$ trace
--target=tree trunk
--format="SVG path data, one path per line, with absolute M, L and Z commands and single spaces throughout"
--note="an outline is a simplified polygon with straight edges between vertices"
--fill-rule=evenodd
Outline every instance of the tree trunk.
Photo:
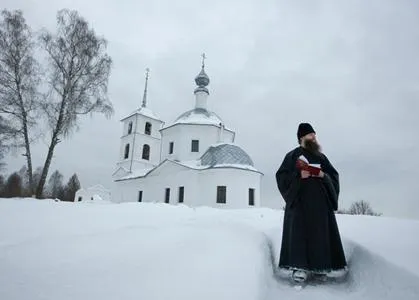
M 15 80 L 19 102 L 20 107 L 22 116 L 22 125 L 25 147 L 26 152 L 25 154 L 27 162 L 27 169 L 29 183 L 29 187 L 30 197 L 33 196 L 34 191 L 33 190 L 33 179 L 32 164 L 30 146 L 28 127 L 28 122 L 27 111 L 26 111 L 23 99 L 21 87 L 21 79 L 18 73 L 17 68 L 15 71 L 16 76 Z M 17 62 L 17 66 L 18 64 L 21 62 Z
M 30 195 L 28 196 L 32 197 L 35 191 L 34 191 L 32 187 L 33 187 L 32 164 L 30 146 L 28 130 L 27 125 L 27 121 L 26 114 L 23 115 L 24 120 L 23 125 L 23 129 L 26 153 L 25 154 L 27 162 L 27 166 L 28 170 L 27 169 L 29 183 L 29 187 Z
M 40 180 L 37 186 L 36 194 L 36 198 L 41 199 L 43 194 L 43 189 L 46 182 L 47 177 L 49 169 L 52 159 L 55 147 L 59 141 L 59 135 L 61 132 L 63 125 L 63 121 L 66 104 L 67 96 L 67 89 L 64 89 L 64 94 L 63 92 L 60 108 L 58 119 L 52 134 L 51 142 L 49 147 L 47 157 L 43 169 Z
M 40 180 L 37 186 L 36 193 L 36 198 L 41 199 L 43 195 L 43 192 L 44 186 L 46 182 L 47 177 L 49 168 L 52 161 L 53 153 L 54 153 L 54 149 L 58 142 L 57 134 L 54 132 L 48 151 L 47 157 L 45 162 L 44 165 Z

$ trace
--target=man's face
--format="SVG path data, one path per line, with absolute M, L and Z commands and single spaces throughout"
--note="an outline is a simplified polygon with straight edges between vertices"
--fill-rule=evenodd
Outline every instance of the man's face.
M 311 152 L 316 154 L 322 151 L 321 147 L 322 146 L 318 143 L 317 138 L 315 133 L 311 133 L 302 137 L 302 146 Z
M 302 137 L 302 143 L 304 146 L 305 142 L 305 141 L 309 140 L 313 142 L 317 143 L 317 141 L 316 134 L 314 133 L 310 133 Z

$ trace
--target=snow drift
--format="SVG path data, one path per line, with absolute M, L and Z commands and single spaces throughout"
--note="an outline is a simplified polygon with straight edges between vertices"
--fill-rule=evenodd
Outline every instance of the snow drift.
M 419 222 L 375 217 L 337 216 L 350 269 L 349 278 L 342 283 L 313 286 L 297 291 L 284 280 L 279 280 L 275 267 L 278 261 L 281 238 L 282 212 L 269 209 L 220 210 L 209 208 L 191 208 L 181 205 L 134 203 L 120 204 L 64 203 L 51 200 L 17 199 L 0 199 L 0 299 L 149 299 L 216 300 L 229 299 L 335 299 L 419 299 L 419 263 L 415 256 L 419 251 L 419 242 L 414 237 L 419 228 Z

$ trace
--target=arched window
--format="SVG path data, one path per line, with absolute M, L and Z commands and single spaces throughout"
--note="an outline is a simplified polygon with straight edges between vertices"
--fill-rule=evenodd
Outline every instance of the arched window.
M 128 125 L 128 134 L 131 134 L 132 132 L 132 124 L 133 126 L 132 120 Z
M 143 145 L 142 155 L 142 159 L 149 160 L 150 156 L 150 146 L 146 144 Z
M 150 135 L 151 135 L 152 124 L 150 122 L 146 122 L 145 127 L 145 134 Z
M 126 144 L 125 149 L 124 155 L 124 159 L 127 159 L 129 156 L 129 151 L 130 145 L 128 144 Z

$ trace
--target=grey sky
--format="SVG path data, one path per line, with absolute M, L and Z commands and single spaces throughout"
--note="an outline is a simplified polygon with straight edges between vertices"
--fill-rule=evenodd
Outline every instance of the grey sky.
M 109 121 L 100 115 L 83 121 L 80 131 L 57 147 L 51 171 L 58 167 L 67 177 L 76 171 L 84 187 L 99 183 L 109 187 L 119 151 L 120 119 L 141 105 L 145 67 L 151 68 L 149 87 L 149 107 L 164 120 L 169 122 L 194 105 L 194 78 L 200 68 L 200 53 L 207 54 L 206 70 L 211 80 L 209 108 L 221 116 L 229 127 L 237 131 L 236 142 L 251 155 L 257 167 L 264 173 L 262 195 L 267 206 L 280 207 L 283 203 L 275 184 L 274 175 L 286 152 L 296 147 L 296 131 L 299 121 L 312 122 L 327 155 L 341 175 L 341 203 L 346 208 L 353 201 L 364 199 L 370 202 L 375 210 L 389 216 L 403 216 L 419 218 L 419 200 L 415 189 L 419 164 L 416 156 L 419 152 L 417 125 L 419 109 L 419 60 L 419 4 L 415 1 L 314 1 L 310 0 L 288 1 L 100 1 L 96 0 L 58 1 L 0 0 L 2 8 L 22 9 L 29 24 L 36 30 L 44 26 L 54 29 L 56 11 L 61 8 L 76 8 L 109 42 L 108 51 L 114 61 L 109 92 L 117 114 Z M 40 142 L 34 152 L 34 166 L 43 165 L 46 143 Z M 8 158 L 9 172 L 25 164 L 22 156 Z

